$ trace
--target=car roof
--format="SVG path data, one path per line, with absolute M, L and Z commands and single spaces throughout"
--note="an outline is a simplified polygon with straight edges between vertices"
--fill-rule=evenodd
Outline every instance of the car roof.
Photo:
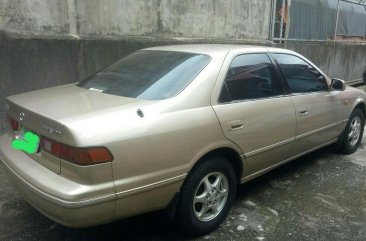
M 242 50 L 244 53 L 246 49 L 249 52 L 257 51 L 260 52 L 268 52 L 295 53 L 295 52 L 285 49 L 277 48 L 262 46 L 249 45 L 229 44 L 184 44 L 180 45 L 173 45 L 153 47 L 144 49 L 145 50 L 150 50 L 173 51 L 184 52 L 197 53 L 202 54 L 211 55 L 219 53 L 227 53 L 233 50 Z

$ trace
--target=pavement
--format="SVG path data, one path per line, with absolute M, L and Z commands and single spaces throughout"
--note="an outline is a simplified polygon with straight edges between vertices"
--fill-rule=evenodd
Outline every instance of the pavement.
M 366 85 L 361 85 L 363 86 L 359 86 L 358 88 L 363 90 L 366 91 Z
M 193 239 L 185 236 L 173 225 L 165 221 L 162 212 L 157 212 L 143 215 L 95 227 L 83 229 L 73 229 L 57 224 L 45 217 L 33 208 L 10 186 L 5 176 L 3 163 L 0 164 L 0 240 L 45 240 L 49 241 L 66 240 L 74 241 L 93 240 L 237 240 L 243 241 L 250 240 L 297 240 L 335 241 L 339 240 L 366 241 L 366 133 L 361 146 L 357 152 L 351 155 L 342 155 L 334 153 L 331 147 L 327 147 L 293 161 L 272 171 L 267 174 L 239 187 L 235 203 L 229 216 L 217 230 L 205 236 Z

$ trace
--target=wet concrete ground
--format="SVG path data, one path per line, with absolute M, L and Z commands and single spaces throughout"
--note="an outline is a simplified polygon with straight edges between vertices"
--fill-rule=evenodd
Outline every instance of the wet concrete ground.
M 366 134 L 360 149 L 354 154 L 348 156 L 335 154 L 330 147 L 320 150 L 296 160 L 273 171 L 249 183 L 240 186 L 234 206 L 229 216 L 219 229 L 210 234 L 195 240 L 292 240 L 353 240 L 366 240 Z M 181 234 L 178 229 L 163 220 L 163 215 L 159 212 L 144 215 L 96 227 L 84 229 L 73 229 L 62 226 L 51 221 L 30 206 L 8 183 L 5 176 L 3 164 L 0 164 L 0 240 L 71 240 L 79 241 L 88 240 L 184 240 L 190 239 Z
M 358 88 L 364 90 L 362 91 L 366 91 L 366 85 L 361 85 L 363 86 L 359 86 Z

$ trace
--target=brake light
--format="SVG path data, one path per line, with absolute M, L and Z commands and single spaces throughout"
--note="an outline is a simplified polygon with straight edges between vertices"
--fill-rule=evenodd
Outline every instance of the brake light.
M 19 129 L 19 122 L 11 117 L 7 114 L 7 117 L 10 128 L 14 131 L 18 131 Z
M 108 149 L 104 147 L 80 148 L 70 146 L 62 144 L 44 137 L 42 137 L 41 142 L 41 148 L 46 151 L 62 159 L 73 163 L 82 166 L 99 164 L 109 162 L 110 162 L 114 159 Z

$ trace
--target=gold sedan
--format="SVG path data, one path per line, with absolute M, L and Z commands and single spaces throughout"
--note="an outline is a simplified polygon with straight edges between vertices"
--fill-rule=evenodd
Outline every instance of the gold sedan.
M 40 90 L 7 97 L 7 114 L 11 131 L 0 137 L 0 157 L 6 168 L 10 181 L 36 209 L 57 222 L 71 227 L 83 227 L 101 224 L 143 213 L 166 208 L 183 230 L 190 234 L 201 235 L 212 231 L 224 220 L 233 202 L 238 184 L 246 182 L 302 155 L 331 144 L 340 152 L 349 153 L 356 151 L 362 139 L 365 122 L 366 98 L 365 92 L 346 86 L 342 80 L 329 78 L 318 68 L 303 56 L 288 50 L 263 47 L 232 45 L 181 45 L 177 46 L 156 47 L 137 51 L 79 83 Z

